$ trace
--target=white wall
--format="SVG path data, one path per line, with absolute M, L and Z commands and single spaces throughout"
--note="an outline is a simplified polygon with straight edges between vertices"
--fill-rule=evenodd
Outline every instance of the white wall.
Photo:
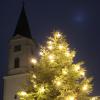
M 19 75 L 5 76 L 4 79 L 4 100 L 19 100 L 14 98 L 18 90 L 22 90 L 24 85 L 26 82 L 26 76 L 27 78 L 26 74 L 19 74 Z

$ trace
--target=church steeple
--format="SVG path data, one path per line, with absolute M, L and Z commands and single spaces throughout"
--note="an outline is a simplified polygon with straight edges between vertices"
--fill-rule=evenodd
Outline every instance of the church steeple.
M 30 62 L 31 59 L 34 55 L 36 53 L 37 47 L 35 40 L 32 39 L 34 38 L 32 38 L 28 23 L 26 14 L 25 13 L 24 4 L 22 10 L 23 11 L 21 11 L 17 25 L 16 29 L 13 35 L 9 41 L 8 48 L 9 48 L 8 51 L 9 56 L 8 57 L 8 70 L 7 74 L 4 78 L 4 99 L 2 100 L 19 100 L 16 94 L 18 90 L 19 91 L 22 87 L 21 84 L 26 83 L 27 79 L 27 74 L 32 67 L 32 64 Z
M 37 49 L 35 39 L 32 38 L 28 23 L 26 14 L 25 13 L 24 3 L 23 5 L 22 10 L 20 14 L 18 22 L 16 28 L 15 32 L 9 42 L 9 56 L 10 54 L 9 58 L 8 69 L 9 69 L 8 74 L 11 75 L 22 73 L 25 73 L 31 65 L 30 64 L 29 59 L 34 55 L 35 51 L 36 47 Z
M 17 24 L 15 31 L 13 36 L 20 35 L 28 38 L 32 38 L 29 26 L 27 18 L 25 11 L 24 4 L 23 5 L 22 10 Z

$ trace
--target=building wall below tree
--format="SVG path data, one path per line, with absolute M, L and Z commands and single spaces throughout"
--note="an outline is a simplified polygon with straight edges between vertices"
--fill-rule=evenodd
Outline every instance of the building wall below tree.
M 23 87 L 26 82 L 26 80 L 27 76 L 26 78 L 27 74 L 19 74 L 17 75 L 9 76 L 5 76 L 4 79 L 4 99 L 2 100 L 19 100 L 16 94 L 18 92 L 16 91 L 22 90 Z

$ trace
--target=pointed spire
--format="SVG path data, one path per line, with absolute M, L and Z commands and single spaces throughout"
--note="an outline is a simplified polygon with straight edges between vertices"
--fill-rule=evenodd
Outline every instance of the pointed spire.
M 25 13 L 24 3 L 23 1 L 23 5 L 21 13 L 16 27 L 15 32 L 13 36 L 20 35 L 21 35 L 28 38 L 32 38 L 31 34 L 28 23 L 26 14 Z

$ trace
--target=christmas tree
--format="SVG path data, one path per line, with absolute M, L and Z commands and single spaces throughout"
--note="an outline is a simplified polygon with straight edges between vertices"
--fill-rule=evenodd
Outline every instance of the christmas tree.
M 83 66 L 84 63 L 83 62 L 79 62 L 75 63 L 74 59 L 76 54 L 75 50 L 71 50 L 69 47 L 68 41 L 65 38 L 61 32 L 55 31 L 51 37 L 48 37 L 48 39 L 45 46 L 41 46 L 40 53 L 39 51 L 40 59 L 39 57 L 37 61 L 34 57 L 31 61 L 32 64 L 33 62 L 33 67 L 28 76 L 29 77 L 27 82 L 26 85 L 27 85 L 24 91 L 19 91 L 18 93 L 20 100 L 90 100 L 90 99 L 92 100 L 90 96 L 89 96 L 92 91 L 92 83 L 91 85 L 92 78 L 86 76 L 86 70 Z

